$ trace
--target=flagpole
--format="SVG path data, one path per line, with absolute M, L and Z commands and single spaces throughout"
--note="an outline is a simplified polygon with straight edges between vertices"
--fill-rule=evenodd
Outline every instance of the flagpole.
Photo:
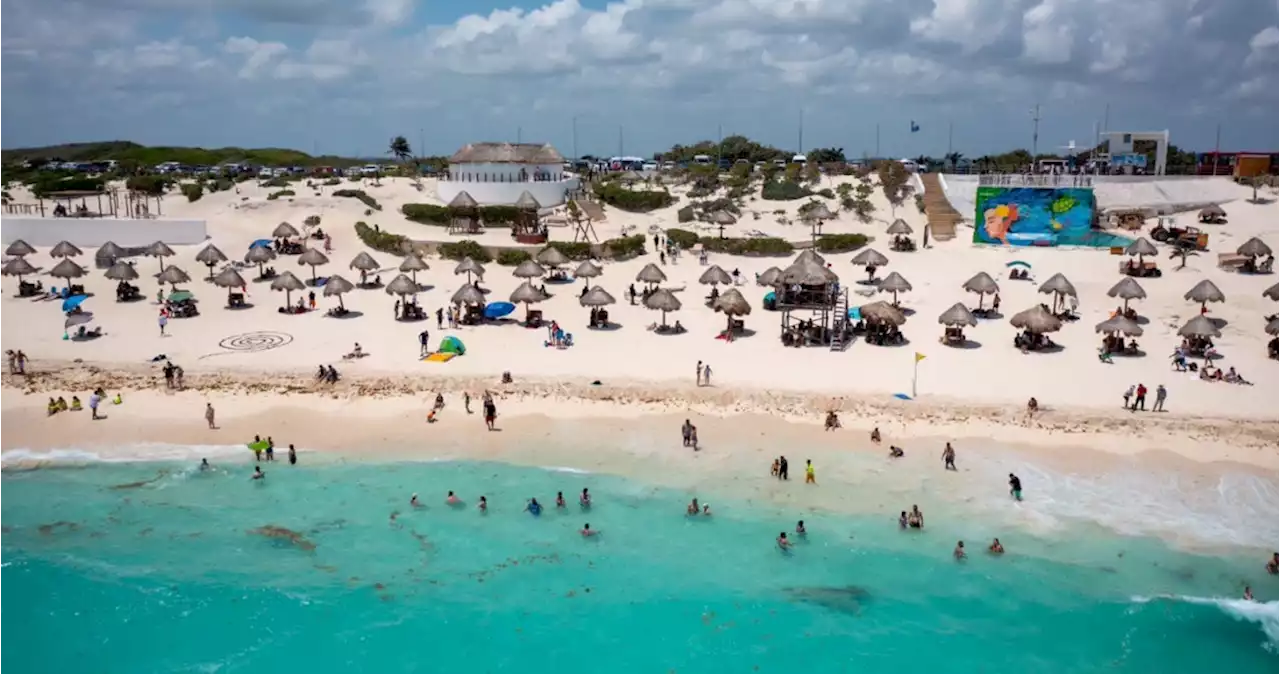
M 920 360 L 918 357 L 913 357 L 913 365 L 912 388 L 912 399 L 916 399 L 917 395 L 918 367 Z

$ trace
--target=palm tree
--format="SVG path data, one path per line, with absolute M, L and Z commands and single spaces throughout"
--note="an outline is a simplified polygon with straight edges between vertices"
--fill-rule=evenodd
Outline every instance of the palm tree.
M 1180 265 L 1175 271 L 1183 269 L 1187 266 L 1187 258 L 1191 256 L 1197 256 L 1198 254 L 1193 247 L 1185 245 L 1177 245 L 1170 254 L 1170 259 L 1180 259 Z
M 952 152 L 945 155 L 945 159 L 953 171 L 956 169 L 959 161 L 963 158 L 963 154 L 959 152 Z
M 403 136 L 396 136 L 389 142 L 388 154 L 392 155 L 398 161 L 404 162 L 408 159 L 412 158 L 413 155 L 411 147 L 407 139 Z

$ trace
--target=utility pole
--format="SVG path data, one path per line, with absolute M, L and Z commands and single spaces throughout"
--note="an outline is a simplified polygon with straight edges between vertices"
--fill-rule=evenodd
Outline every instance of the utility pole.
M 1215 146 L 1213 158 L 1212 176 L 1216 177 L 1219 158 L 1221 129 L 1221 124 L 1219 123 L 1216 128 L 1215 141 Z
M 517 144 L 520 144 L 522 140 L 522 127 L 518 126 L 517 129 Z
M 881 159 L 880 131 L 880 125 L 881 124 L 877 123 L 875 129 L 875 152 L 874 159 Z
M 575 114 L 572 118 L 572 150 L 575 161 L 581 157 L 578 153 L 578 133 L 577 128 L 578 116 Z
M 623 150 L 624 146 L 623 137 L 623 128 L 620 124 L 618 132 L 618 155 L 619 157 L 623 156 Z
M 949 156 L 952 154 L 953 134 L 953 122 L 949 121 L 948 126 L 948 131 L 947 154 Z
M 417 154 L 420 161 L 425 155 L 425 139 L 424 141 L 425 136 L 424 131 L 422 127 L 420 127 L 419 132 L 419 141 L 418 150 Z
M 1033 171 L 1035 166 L 1036 158 L 1038 154 L 1038 126 L 1041 119 L 1040 114 L 1040 106 L 1038 103 L 1032 112 L 1033 124 L 1033 142 L 1031 155 Z
M 717 166 L 718 166 L 723 157 L 723 146 L 722 148 L 723 140 L 722 124 L 717 124 Z
M 804 108 L 802 107 L 799 111 L 798 139 L 797 154 L 803 155 L 803 138 L 804 116 Z

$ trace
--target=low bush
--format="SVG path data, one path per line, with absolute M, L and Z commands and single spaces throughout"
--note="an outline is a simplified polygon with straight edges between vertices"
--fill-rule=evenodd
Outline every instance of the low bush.
M 276 176 L 260 183 L 260 187 L 264 187 L 283 188 L 289 186 L 289 181 L 285 178 L 281 176 Z
M 555 248 L 571 260 L 580 261 L 590 259 L 592 251 L 590 243 L 584 242 L 549 241 L 546 245 L 551 248 Z
M 333 191 L 332 195 L 338 197 L 353 198 L 357 199 L 373 210 L 382 210 L 381 205 L 372 197 L 362 190 L 343 189 Z
M 666 207 L 674 203 L 677 199 L 665 191 L 653 191 L 633 190 L 622 187 L 614 183 L 603 183 L 595 185 L 595 193 L 600 200 L 609 205 L 624 211 L 635 212 L 646 212 Z
M 382 231 L 375 226 L 371 227 L 361 220 L 355 223 L 356 234 L 364 244 L 377 251 L 399 255 L 404 254 L 411 244 L 407 237 Z
M 823 188 L 816 191 L 815 194 L 824 198 L 829 199 L 834 199 L 836 196 L 834 192 L 829 188 Z
M 819 236 L 814 247 L 821 253 L 844 253 L 860 249 L 866 245 L 869 240 L 867 236 L 857 233 L 851 234 L 828 234 Z
M 321 216 L 317 215 L 311 215 L 306 217 L 304 221 L 304 225 L 308 227 L 314 227 L 318 226 L 321 222 Z
M 401 211 L 405 218 L 411 221 L 423 224 L 438 225 L 447 225 L 452 217 L 449 207 L 430 204 L 408 203 L 401 206 Z
M 481 220 L 486 227 L 495 226 L 508 226 L 516 220 L 520 212 L 515 206 L 496 205 L 494 206 L 483 206 L 478 209 Z
M 679 223 L 683 223 L 692 222 L 695 218 L 694 209 L 692 205 L 688 205 L 677 210 L 677 219 Z
M 204 189 L 202 183 L 188 183 L 181 185 L 181 192 L 187 198 L 189 202 L 194 202 L 199 200 L 203 197 Z
M 691 231 L 676 228 L 666 230 L 665 234 L 670 241 L 686 251 L 700 242 L 707 251 L 736 255 L 756 256 L 783 255 L 790 254 L 795 248 L 784 239 L 770 238 L 734 238 L 702 237 Z
M 282 197 L 288 197 L 295 196 L 295 191 L 288 189 L 284 189 L 273 192 L 266 197 L 267 200 L 276 200 Z
M 922 194 L 915 194 L 914 197 L 915 204 L 919 212 L 922 214 L 926 213 L 926 209 L 924 200 Z
M 126 181 L 126 189 L 139 192 L 149 195 L 158 196 L 164 194 L 172 183 L 172 179 L 165 176 L 157 175 L 139 175 L 129 177 Z
M 775 200 L 788 201 L 811 196 L 813 192 L 796 181 L 782 180 L 765 182 L 761 192 L 761 197 L 767 200 Z
M 688 250 L 698 243 L 699 239 L 699 235 L 694 232 L 677 228 L 672 228 L 665 231 L 666 238 L 678 246 L 682 249 Z
M 532 258 L 528 251 L 516 249 L 504 249 L 499 252 L 496 258 L 497 264 L 505 266 L 516 266 Z
M 692 199 L 704 198 L 711 195 L 714 191 L 714 189 L 695 186 L 688 191 L 687 196 Z
M 628 259 L 645 253 L 645 248 L 646 236 L 642 234 L 637 234 L 620 238 L 608 239 L 602 243 L 608 255 L 615 259 Z
M 103 178 L 71 177 L 63 177 L 46 173 L 41 175 L 39 180 L 31 184 L 32 194 L 38 197 L 42 197 L 54 192 L 69 191 L 102 192 L 105 182 Z
M 452 260 L 460 260 L 466 257 L 470 257 L 478 263 L 487 263 L 493 260 L 487 249 L 486 249 L 474 240 L 462 240 L 464 241 L 443 243 L 439 247 L 439 253 L 444 258 Z
M 326 179 L 323 184 L 327 186 L 333 186 L 340 185 L 342 181 L 337 177 L 331 177 Z

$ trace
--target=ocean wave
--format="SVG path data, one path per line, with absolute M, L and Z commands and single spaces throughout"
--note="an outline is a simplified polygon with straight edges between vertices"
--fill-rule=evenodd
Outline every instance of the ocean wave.
M 566 473 L 571 474 L 584 475 L 588 475 L 592 474 L 591 471 L 569 467 L 562 467 L 553 466 L 549 467 L 538 467 L 541 469 L 550 472 Z
M 1176 595 L 1158 595 L 1156 596 L 1131 596 L 1131 601 L 1141 604 L 1157 601 L 1166 601 L 1200 605 L 1213 606 L 1234 619 L 1258 624 L 1269 639 L 1269 646 L 1274 649 L 1280 644 L 1280 601 L 1261 602 L 1242 599 L 1233 599 Z
M 106 453 L 70 448 L 61 448 L 42 451 L 19 448 L 0 452 L 0 467 L 14 467 L 36 465 L 78 465 L 100 463 L 120 463 L 166 461 L 195 461 L 202 458 L 219 459 L 238 458 L 248 460 L 250 455 L 244 445 L 183 445 L 161 444 L 138 444 L 114 449 Z

